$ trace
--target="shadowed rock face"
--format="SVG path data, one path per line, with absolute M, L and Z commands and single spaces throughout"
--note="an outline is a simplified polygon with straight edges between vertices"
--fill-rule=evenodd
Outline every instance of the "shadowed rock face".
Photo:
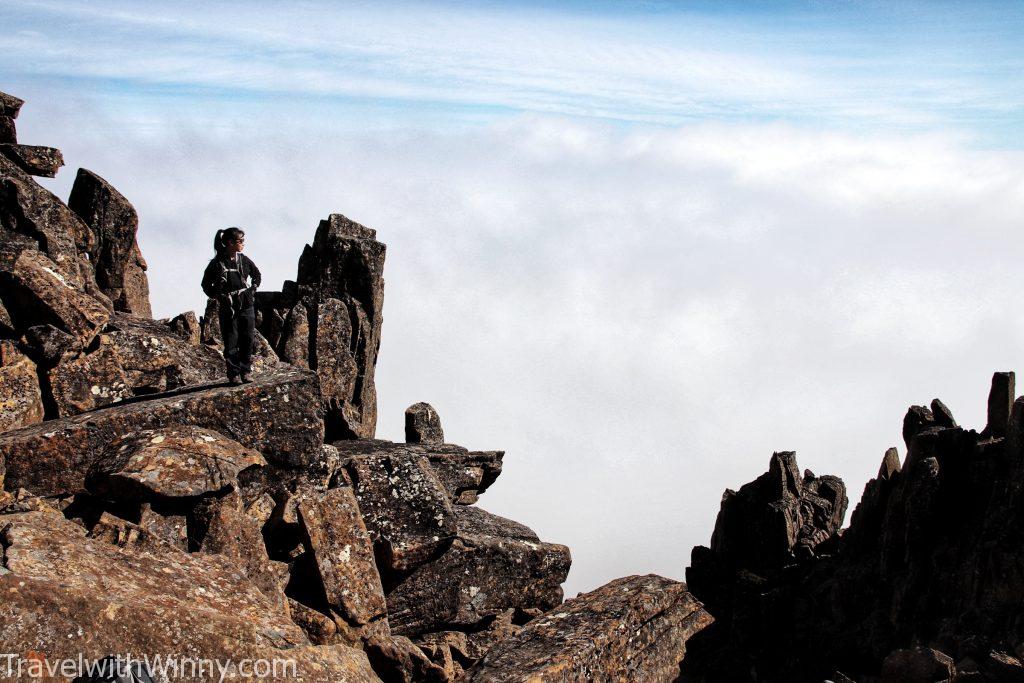
M 596 590 L 568 601 L 556 609 L 526 625 L 519 634 L 498 643 L 468 673 L 466 680 L 474 682 L 551 681 L 673 681 L 686 651 L 686 642 L 693 635 L 712 622 L 712 618 L 686 590 L 685 584 L 653 575 L 620 578 Z

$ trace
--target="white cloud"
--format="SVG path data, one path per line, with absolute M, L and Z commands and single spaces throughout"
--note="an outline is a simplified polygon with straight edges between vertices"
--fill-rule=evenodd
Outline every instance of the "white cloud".
M 383 342 L 378 373 L 382 438 L 400 439 L 404 407 L 424 399 L 437 407 L 450 440 L 476 449 L 506 448 L 506 473 L 482 500 L 483 507 L 533 525 L 545 539 L 569 544 L 575 559 L 568 593 L 594 587 L 618 575 L 654 571 L 681 578 L 691 546 L 708 541 L 722 491 L 760 475 L 772 450 L 797 449 L 801 466 L 845 477 L 854 502 L 888 446 L 897 445 L 905 407 L 940 396 L 967 426 L 982 425 L 989 373 L 1023 366 L 1024 320 L 1017 307 L 1024 190 L 1021 154 L 970 152 L 961 138 L 868 136 L 773 125 L 704 125 L 630 133 L 604 126 L 533 117 L 453 134 L 406 130 L 291 137 L 280 131 L 205 133 L 167 115 L 155 135 L 75 125 L 81 109 L 71 102 L 66 116 L 54 105 L 32 107 L 34 142 L 61 144 L 70 165 L 52 185 L 65 194 L 76 165 L 87 166 L 119 187 L 139 208 L 156 312 L 167 316 L 202 304 L 197 285 L 214 229 L 236 223 L 249 230 L 249 249 L 271 285 L 294 275 L 298 255 L 322 216 L 337 210 L 376 229 L 388 248 Z

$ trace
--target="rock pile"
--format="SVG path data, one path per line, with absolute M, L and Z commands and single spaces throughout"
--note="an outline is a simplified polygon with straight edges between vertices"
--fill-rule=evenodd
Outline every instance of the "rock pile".
M 374 371 L 380 339 L 385 248 L 372 231 L 335 213 L 322 222 L 301 257 L 296 280 L 259 297 L 259 356 L 255 382 L 237 387 L 224 383 L 214 303 L 200 321 L 191 311 L 165 320 L 151 320 L 144 262 L 136 240 L 138 216 L 126 199 L 98 175 L 80 169 L 67 204 L 35 183 L 29 174 L 52 175 L 60 164 L 60 151 L 17 145 L 14 123 L 22 101 L 0 93 L 0 594 L 0 639 L 5 651 L 33 660 L 89 659 L 127 653 L 228 660 L 263 659 L 291 662 L 288 678 L 312 681 L 594 680 L 670 680 L 676 676 L 686 640 L 712 620 L 682 584 L 657 577 L 630 577 L 564 604 L 561 585 L 571 567 L 568 547 L 542 541 L 532 529 L 474 506 L 502 472 L 502 451 L 474 451 L 446 442 L 436 410 L 422 402 L 407 410 L 407 444 L 377 440 Z

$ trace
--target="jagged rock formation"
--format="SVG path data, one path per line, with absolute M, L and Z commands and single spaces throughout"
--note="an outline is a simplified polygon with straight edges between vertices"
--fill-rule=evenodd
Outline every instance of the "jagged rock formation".
M 849 680 L 935 681 L 947 679 L 955 666 L 957 680 L 999 681 L 1024 679 L 1024 669 L 1013 655 L 1024 651 L 1024 586 L 1021 555 L 1024 501 L 1024 398 L 1014 401 L 1014 373 L 995 373 L 990 395 L 987 427 L 980 433 L 957 426 L 949 409 L 936 399 L 929 408 L 913 405 L 905 416 L 903 434 L 909 449 L 901 466 L 896 449 L 887 450 L 877 477 L 869 482 L 845 532 L 839 533 L 835 518 L 816 512 L 814 528 L 822 538 L 811 554 L 786 556 L 779 534 L 767 544 L 775 547 L 777 561 L 765 562 L 765 545 L 757 545 L 741 524 L 729 524 L 731 497 L 726 493 L 711 549 L 696 547 L 687 577 L 690 588 L 720 622 L 691 641 L 681 680 L 819 681 L 839 670 Z M 778 492 L 778 472 L 788 470 L 787 489 L 796 470 L 785 455 L 773 457 L 770 473 L 740 490 L 764 489 L 766 481 Z M 764 529 L 778 522 L 778 504 L 747 507 L 746 528 Z M 792 487 L 777 500 L 794 500 Z M 729 546 L 741 548 L 740 553 L 722 551 Z
M 80 169 L 68 205 L 36 184 L 27 173 L 49 174 L 60 155 L 16 145 L 14 122 L 22 101 L 0 93 L 0 592 L 0 644 L 25 657 L 97 659 L 126 652 L 227 659 L 285 659 L 294 667 L 286 677 L 314 681 L 456 681 L 499 644 L 507 643 L 492 664 L 507 669 L 517 648 L 527 648 L 530 661 L 574 662 L 574 678 L 670 680 L 683 654 L 683 642 L 710 619 L 680 583 L 657 577 L 624 580 L 578 600 L 546 621 L 535 620 L 559 605 L 571 558 L 567 547 L 542 541 L 533 530 L 473 506 L 501 473 L 503 452 L 469 450 L 444 441 L 440 418 L 427 403 L 410 408 L 407 444 L 375 440 L 376 400 L 373 377 L 381 329 L 384 248 L 372 231 L 335 213 L 322 222 L 300 258 L 298 277 L 276 293 L 260 293 L 256 381 L 239 387 L 224 384 L 214 302 L 201 322 L 191 311 L 165 320 L 151 320 L 144 264 L 136 238 L 138 215 L 125 198 L 95 173 Z M 489 664 L 472 675 L 484 681 Z
M 148 282 L 145 273 L 147 266 L 142 257 L 136 238 L 138 219 L 135 209 L 120 193 L 101 177 L 85 169 L 79 169 L 67 204 L 89 227 L 93 235 L 92 248 L 89 253 L 97 284 L 101 290 L 113 303 L 115 310 L 152 318 L 149 301 Z
M 286 281 L 281 292 L 261 292 L 257 296 L 259 330 L 283 360 L 318 372 L 325 406 L 325 422 L 328 438 L 373 438 L 376 426 L 376 394 L 374 374 L 381 333 L 383 297 L 383 268 L 386 246 L 376 240 L 375 231 L 358 224 L 339 214 L 333 214 L 319 224 L 312 245 L 307 244 L 300 258 L 296 281 Z

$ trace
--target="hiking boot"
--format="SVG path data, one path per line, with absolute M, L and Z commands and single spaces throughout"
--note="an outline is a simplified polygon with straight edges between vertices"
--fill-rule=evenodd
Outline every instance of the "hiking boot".
M 236 375 L 228 375 L 228 382 L 230 385 L 237 386 L 242 384 L 242 380 Z
M 241 383 L 252 383 L 253 379 L 252 374 L 248 372 L 246 372 L 241 375 Z

